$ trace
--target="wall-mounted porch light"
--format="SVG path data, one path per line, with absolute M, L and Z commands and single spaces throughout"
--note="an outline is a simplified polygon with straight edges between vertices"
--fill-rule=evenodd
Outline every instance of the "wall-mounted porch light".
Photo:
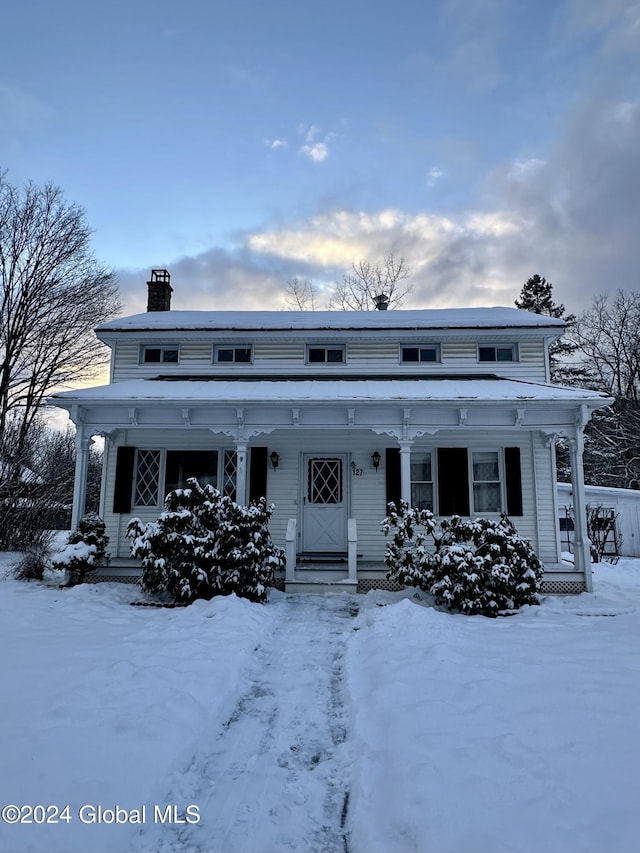
M 276 451 L 272 451 L 269 458 L 272 465 L 272 467 L 274 471 L 278 468 L 279 464 L 279 455 Z
M 378 451 L 374 451 L 374 452 L 371 457 L 372 463 L 375 470 L 378 471 L 380 464 L 381 459 L 381 455 Z

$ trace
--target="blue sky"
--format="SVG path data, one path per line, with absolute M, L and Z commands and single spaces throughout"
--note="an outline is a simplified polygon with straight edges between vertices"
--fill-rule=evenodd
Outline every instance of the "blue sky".
M 404 307 L 512 304 L 523 282 L 536 271 L 553 282 L 557 300 L 576 312 L 587 305 L 592 294 L 638 288 L 640 216 L 640 3 L 629 0 L 401 0 L 390 2 L 270 0 L 183 0 L 113 0 L 105 5 L 76 0 L 27 0 L 4 9 L 0 42 L 0 164 L 14 183 L 52 181 L 86 209 L 97 257 L 118 272 L 127 312 L 143 310 L 149 269 L 164 266 L 172 272 L 175 308 L 283 308 L 287 280 L 298 275 L 326 289 L 360 258 L 376 262 L 392 251 L 412 268 L 413 290 Z

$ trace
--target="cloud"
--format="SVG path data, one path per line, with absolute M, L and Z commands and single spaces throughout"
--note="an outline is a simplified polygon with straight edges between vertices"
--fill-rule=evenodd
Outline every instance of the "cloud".
M 429 170 L 428 174 L 427 185 L 430 187 L 434 187 L 440 178 L 442 178 L 446 173 L 438 167 L 434 166 Z
M 324 142 L 317 142 L 310 145 L 308 144 L 301 146 L 299 150 L 300 152 L 314 162 L 320 162 L 326 159 L 329 152 L 327 144 Z
M 324 161 L 329 156 L 329 143 L 339 135 L 334 132 L 330 131 L 319 140 L 320 129 L 316 124 L 306 125 L 301 124 L 298 128 L 299 135 L 303 137 L 304 143 L 298 149 L 299 153 L 316 163 Z
M 288 148 L 288 141 L 285 139 L 276 138 L 271 140 L 266 138 L 265 145 L 271 149 L 274 150 L 281 148 L 284 149 Z
M 517 157 L 505 161 L 487 177 L 484 196 L 470 209 L 453 215 L 385 208 L 376 210 L 328 209 L 305 218 L 267 223 L 237 235 L 234 249 L 215 247 L 192 258 L 166 259 L 173 278 L 175 308 L 282 308 L 288 279 L 297 276 L 325 287 L 342 277 L 354 262 L 365 258 L 375 263 L 391 252 L 405 259 L 412 271 L 413 292 L 404 307 L 437 307 L 512 304 L 524 282 L 536 272 L 553 282 L 555 299 L 576 313 L 587 307 L 592 295 L 624 289 L 639 290 L 637 248 L 640 231 L 640 103 L 630 99 L 594 98 L 585 101 L 566 120 L 557 143 L 542 157 Z M 128 310 L 144 310 L 148 270 L 123 272 L 120 277 Z

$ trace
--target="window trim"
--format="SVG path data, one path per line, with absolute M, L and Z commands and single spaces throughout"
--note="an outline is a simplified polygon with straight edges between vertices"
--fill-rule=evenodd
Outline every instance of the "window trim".
M 163 344 L 157 345 L 147 344 L 140 344 L 139 363 L 145 365 L 160 365 L 179 364 L 181 355 L 180 346 L 179 344 L 168 344 Z M 148 350 L 160 350 L 160 359 L 157 361 L 146 360 L 145 355 Z M 164 355 L 165 351 L 175 351 L 177 354 L 177 360 L 164 360 Z
M 254 352 L 252 344 L 241 346 L 234 344 L 230 345 L 215 345 L 213 349 L 213 363 L 217 365 L 239 365 L 253 364 L 254 358 Z M 233 353 L 233 359 L 229 361 L 221 361 L 219 358 L 219 352 L 223 350 L 232 351 Z M 235 357 L 238 351 L 249 351 L 249 360 L 239 360 Z
M 132 482 L 131 503 L 131 509 L 137 508 L 138 509 L 157 509 L 160 505 L 159 501 L 160 491 L 160 482 L 164 480 L 164 460 L 166 451 L 158 448 L 136 447 L 135 450 Z M 138 491 L 138 468 L 141 453 L 158 453 L 158 469 L 155 488 L 156 494 L 156 499 L 155 503 L 137 503 Z
M 507 364 L 515 363 L 519 361 L 519 355 L 518 344 L 515 342 L 498 343 L 494 342 L 478 342 L 476 354 L 478 363 Z M 495 357 L 492 359 L 481 359 L 480 353 L 481 349 L 490 349 L 493 348 Z M 498 349 L 510 349 L 512 354 L 512 359 L 498 359 Z
M 435 468 L 436 454 L 433 447 L 423 449 L 412 449 L 411 454 L 410 468 L 411 472 L 410 486 L 411 502 L 411 506 L 414 507 L 413 498 L 413 488 L 414 484 L 431 484 L 432 496 L 432 507 L 430 511 L 437 517 L 437 481 Z M 414 480 L 412 471 L 413 463 L 413 457 L 419 455 L 424 456 L 428 455 L 430 459 L 431 471 L 431 480 Z
M 505 479 L 504 448 L 502 448 L 476 446 L 468 448 L 469 486 L 469 499 L 470 517 L 496 517 L 501 515 L 501 513 L 506 511 Z M 500 508 L 494 511 L 476 510 L 475 503 L 474 484 L 491 483 L 499 483 Z M 473 456 L 480 453 L 493 453 L 497 454 L 498 467 L 498 481 L 492 480 L 487 480 L 475 481 L 473 473 Z
M 441 345 L 437 343 L 421 344 L 412 342 L 410 343 L 401 343 L 399 346 L 399 363 L 405 365 L 419 365 L 441 363 Z M 418 349 L 418 360 L 406 360 L 404 357 L 404 349 Z M 420 358 L 422 350 L 435 352 L 435 358 L 432 360 L 426 359 L 424 360 Z
M 337 344 L 333 345 L 327 344 L 306 344 L 305 353 L 305 362 L 307 365 L 318 366 L 322 365 L 326 366 L 343 365 L 347 363 L 347 344 Z M 311 350 L 324 350 L 326 358 L 322 361 L 310 361 L 310 355 Z M 342 357 L 340 361 L 328 361 L 327 354 L 329 350 L 341 351 Z

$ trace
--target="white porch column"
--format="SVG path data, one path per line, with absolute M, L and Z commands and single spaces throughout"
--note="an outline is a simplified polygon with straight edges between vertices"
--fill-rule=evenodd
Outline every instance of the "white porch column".
M 102 464 L 99 505 L 99 510 L 98 510 L 100 517 L 104 519 L 106 503 L 106 484 L 110 453 L 112 445 L 112 437 L 108 434 L 104 434 L 104 442 Z
M 413 444 L 413 440 L 400 440 L 401 474 L 401 499 L 411 505 L 411 449 Z
M 83 423 L 79 422 L 76 427 L 76 453 L 74 487 L 73 501 L 71 523 L 71 529 L 75 530 L 81 517 L 84 515 L 86 499 L 88 468 L 89 450 L 92 440 L 90 436 L 85 436 L 85 429 Z
M 236 481 L 236 502 L 243 506 L 247 504 L 247 445 L 246 441 L 236 441 L 237 464 Z
M 590 543 L 587 530 L 586 504 L 584 489 L 584 473 L 583 464 L 584 436 L 581 428 L 577 428 L 575 438 L 570 439 L 569 443 L 574 514 L 574 565 L 577 570 L 584 572 L 585 584 L 587 591 L 591 592 L 593 588 L 591 566 Z

